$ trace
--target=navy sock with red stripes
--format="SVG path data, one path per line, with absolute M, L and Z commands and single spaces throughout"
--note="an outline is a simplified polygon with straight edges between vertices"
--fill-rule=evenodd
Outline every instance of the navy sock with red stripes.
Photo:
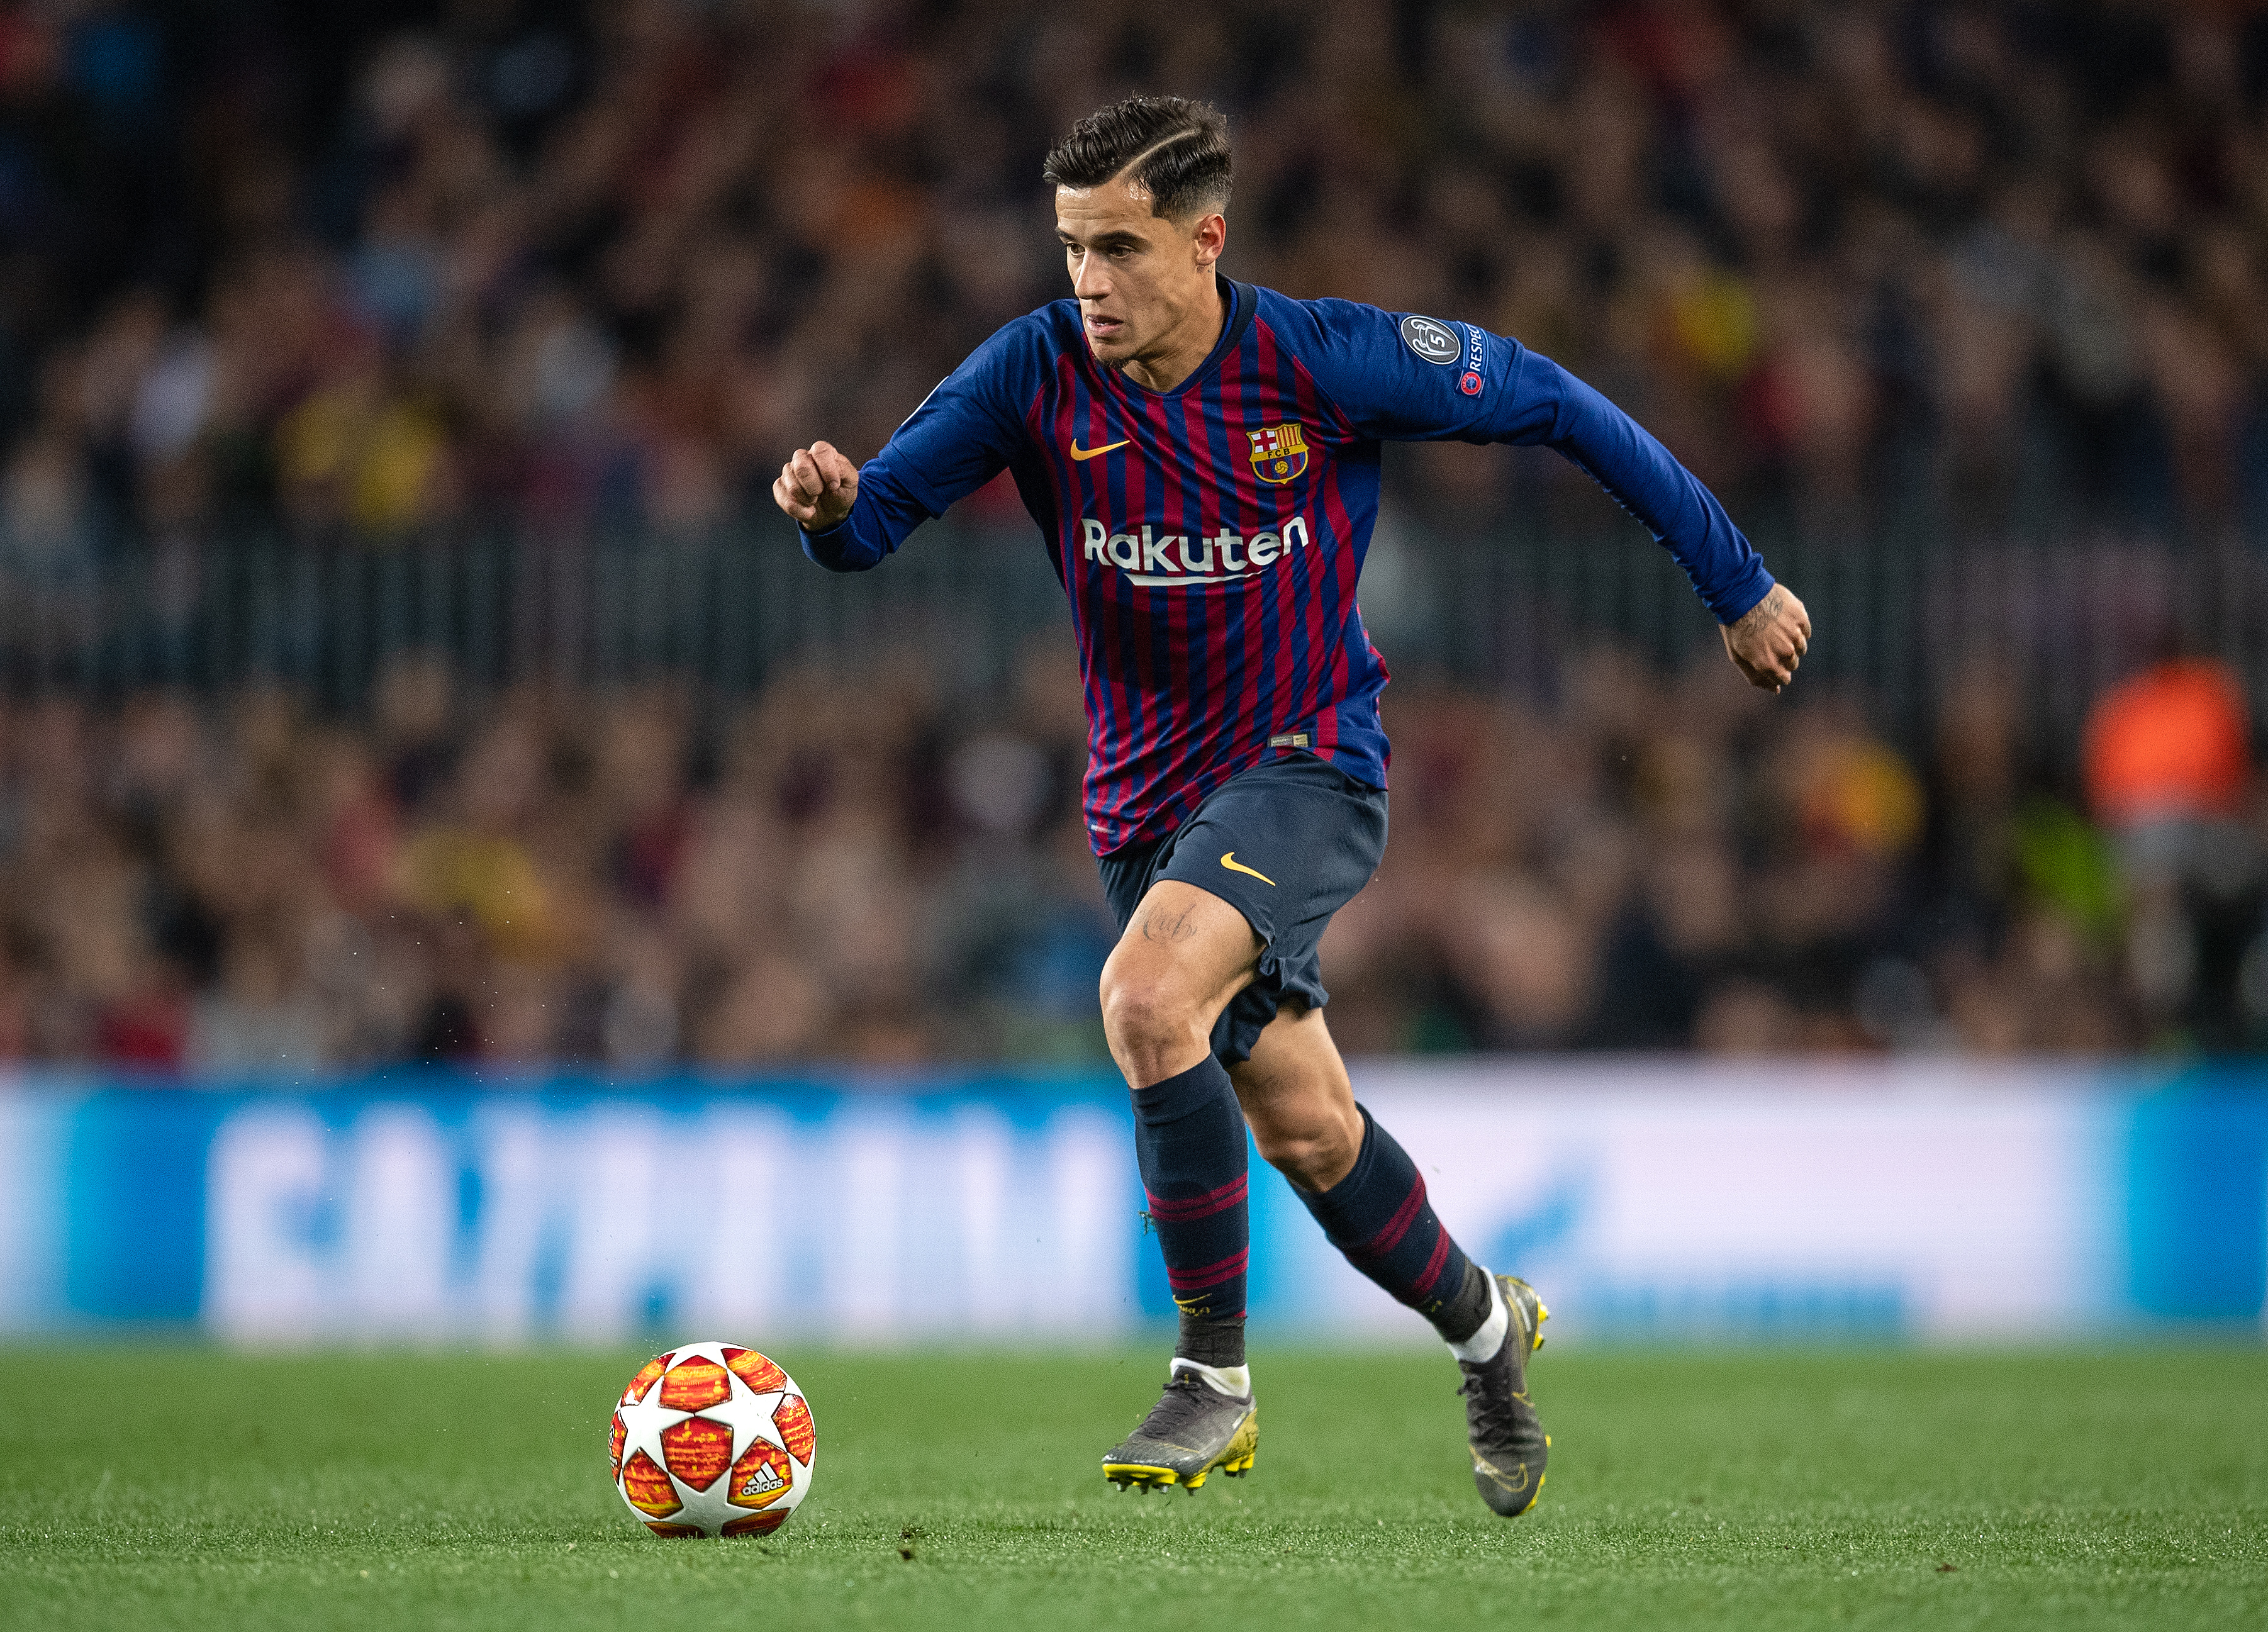
M 1227 1071 L 1210 1053 L 1197 1066 L 1132 1092 L 1138 1162 L 1182 1324 L 1176 1356 L 1208 1365 L 1226 1367 L 1243 1364 L 1248 1231 L 1246 1128 Z
M 1469 1259 L 1436 1217 L 1421 1174 L 1399 1143 L 1359 1106 L 1366 1133 L 1353 1168 L 1336 1186 L 1319 1193 L 1294 1190 L 1349 1261 L 1400 1302 L 1418 1311 L 1451 1342 L 1464 1342 L 1486 1320 L 1491 1306 L 1487 1278 Z

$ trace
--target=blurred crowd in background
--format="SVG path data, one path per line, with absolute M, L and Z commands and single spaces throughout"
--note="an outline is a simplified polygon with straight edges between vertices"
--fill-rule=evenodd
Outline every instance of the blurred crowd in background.
M 420 1060 L 503 1067 L 568 1059 L 627 1071 L 845 1060 L 880 1067 L 944 1060 L 1101 1060 L 1095 983 L 1114 936 L 1075 803 L 1084 733 L 1071 655 L 1059 631 L 1033 641 L 1008 694 L 979 703 L 946 690 L 912 652 L 849 677 L 791 673 L 727 714 L 665 686 L 591 697 L 517 693 L 472 704 L 438 662 L 410 656 L 387 669 L 367 727 L 306 717 L 282 691 L 250 690 L 216 708 L 153 694 L 100 712 L 63 695 L 0 713 L 0 1055 L 152 1070 L 296 1072 Z M 1770 700 L 1716 658 L 1670 676 L 1598 647 L 1550 710 L 1437 686 L 1390 688 L 1394 832 L 1381 875 L 1335 922 L 1322 946 L 1335 1033 L 1353 1052 L 1697 1048 L 1719 1054 L 1960 1049 L 1985 1054 L 2242 1049 L 2268 1040 L 2268 805 L 2253 779 L 2245 700 L 2216 664 L 2171 658 L 2104 695 L 2088 721 L 2082 806 L 2054 798 L 2028 763 L 2006 688 L 1986 669 L 1957 677 L 1925 758 L 1904 756 L 1836 700 Z
M 1473 319 L 1552 354 L 1622 401 L 1728 499 L 1755 535 L 1885 553 L 2015 533 L 2116 564 L 2124 540 L 2204 540 L 2246 574 L 2268 529 L 2268 8 L 2217 4 L 778 4 L 770 0 L 29 2 L 0 4 L 0 615 L 89 564 L 138 561 L 163 591 L 254 535 L 364 562 L 501 531 L 537 552 L 603 535 L 659 561 L 655 540 L 740 539 L 786 450 L 822 434 L 861 458 L 991 328 L 1064 290 L 1039 162 L 1076 117 L 1137 88 L 1211 97 L 1230 112 L 1239 146 L 1228 272 L 1282 289 Z M 865 653 L 854 672 L 755 653 L 747 698 L 691 684 L 482 686 L 416 650 L 384 663 L 370 695 L 321 711 L 288 687 L 51 688 L 0 702 L 0 1056 L 217 1071 L 573 1059 L 625 1071 L 789 1062 L 1100 1059 L 1094 979 L 1113 937 L 1077 812 L 1080 691 L 1059 630 L 981 692 L 941 678 L 934 650 Z M 1934 704 L 1888 736 L 1855 696 L 1804 685 L 1774 702 L 1742 688 L 1719 657 L 1672 674 L 1576 630 L 1552 686 L 1504 695 L 1441 668 L 1390 689 L 1395 827 L 1386 867 L 1324 944 L 1333 1026 L 1350 1051 L 1696 1048 L 1717 1052 L 2225 1050 L 2268 1044 L 2268 830 L 2244 687 L 2209 658 L 2166 655 L 2093 697 L 2083 744 L 2040 742 L 2031 680 L 1887 625 L 1842 638 L 1921 654 Z M 1395 453 L 1383 531 L 1483 548 L 1501 532 L 1588 538 L 1609 511 L 1582 474 L 1549 457 L 1442 445 Z M 982 528 L 1022 525 L 998 483 L 966 504 Z
M 1099 3 L 734 0 L 350 0 L 314 7 L 269 0 L 18 0 L 0 11 L 0 520 L 18 549 L 61 551 L 258 521 L 298 533 L 377 537 L 441 524 L 700 528 L 754 507 L 786 450 L 823 433 L 862 458 L 988 331 L 1064 289 L 1038 165 L 1076 117 L 1134 88 L 1214 98 L 1233 114 L 1239 169 L 1227 270 L 1301 295 L 1336 294 L 1480 320 L 1556 356 L 1630 407 L 1749 519 L 1846 530 L 1887 514 L 1989 529 L 2070 515 L 2210 529 L 2268 518 L 2268 11 L 2229 3 L 1961 4 L 1265 0 L 1197 9 Z M 1587 490 L 1580 476 L 1455 448 L 1424 451 L 1399 467 L 1406 503 L 1453 526 L 1481 528 Z

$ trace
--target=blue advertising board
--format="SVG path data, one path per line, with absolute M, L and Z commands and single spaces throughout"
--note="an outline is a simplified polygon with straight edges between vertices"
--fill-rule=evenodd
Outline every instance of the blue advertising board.
M 1144 1217 L 1123 1090 L 1101 1075 L 637 1083 L 406 1075 L 279 1090 L 247 1083 L 186 1087 L 26 1076 L 0 1088 L 0 1331 L 47 1334 L 182 1325 L 239 1342 L 623 1340 L 653 1332 L 799 1332 L 843 1340 L 1100 1341 L 1172 1313 Z M 1478 1257 L 1544 1284 L 1567 1337 L 2042 1336 L 2173 1321 L 2259 1332 L 2268 1296 L 2268 1077 L 2240 1070 L 2151 1075 L 1957 1065 L 1756 1067 L 1359 1064 L 1358 1092 L 1416 1157 L 1443 1217 Z M 1416 1339 L 1424 1329 L 1340 1261 L 1279 1178 L 1254 1183 L 1253 1315 L 1262 1327 Z

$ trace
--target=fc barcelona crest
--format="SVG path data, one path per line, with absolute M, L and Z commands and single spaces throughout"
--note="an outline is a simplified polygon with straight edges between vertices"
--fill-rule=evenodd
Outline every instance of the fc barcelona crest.
M 1308 453 L 1301 424 L 1295 423 L 1267 426 L 1248 432 L 1251 444 L 1251 460 L 1257 479 L 1271 485 L 1284 485 L 1300 476 L 1307 467 Z

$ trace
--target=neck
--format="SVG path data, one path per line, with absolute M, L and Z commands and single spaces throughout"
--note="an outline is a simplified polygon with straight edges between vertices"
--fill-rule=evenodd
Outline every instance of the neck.
M 1158 392 L 1171 391 L 1189 378 L 1211 353 L 1227 321 L 1231 292 L 1209 267 L 1205 275 L 1211 298 L 1198 301 L 1187 318 L 1165 336 L 1155 352 L 1127 361 L 1124 371 L 1143 387 Z

